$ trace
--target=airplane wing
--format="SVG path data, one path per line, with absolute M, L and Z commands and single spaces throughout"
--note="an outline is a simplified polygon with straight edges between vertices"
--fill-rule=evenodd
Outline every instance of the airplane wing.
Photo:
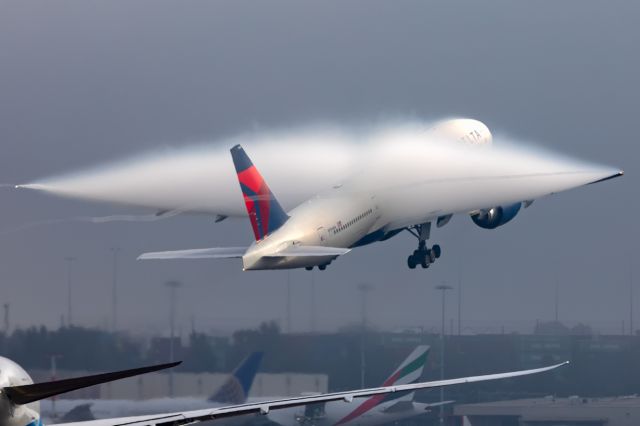
M 15 386 L 3 387 L 2 392 L 11 403 L 18 405 L 22 405 L 48 398 L 72 391 L 92 386 L 156 371 L 174 367 L 182 363 L 181 361 L 152 366 L 120 371 L 100 374 L 46 382 Z
M 541 368 L 503 373 L 484 375 L 409 384 L 392 386 L 388 386 L 358 390 L 288 398 L 282 399 L 200 410 L 153 415 L 109 419 L 81 422 L 59 424 L 55 426 L 177 426 L 248 414 L 268 414 L 270 410 L 283 409 L 315 403 L 338 401 L 352 402 L 356 398 L 360 398 L 397 392 L 416 391 L 414 390 L 502 379 L 541 373 L 553 370 L 567 364 L 568 361 L 563 363 Z
M 319 256 L 338 256 L 343 255 L 351 251 L 350 249 L 333 247 L 315 246 L 292 245 L 277 251 L 273 255 L 265 256 L 263 257 L 270 257 L 274 258 L 281 257 L 296 257 Z
M 193 249 L 170 251 L 154 252 L 144 253 L 137 258 L 138 260 L 175 259 L 192 259 L 215 258 L 240 258 L 243 256 L 247 249 L 246 247 L 223 247 L 221 248 L 215 248 Z

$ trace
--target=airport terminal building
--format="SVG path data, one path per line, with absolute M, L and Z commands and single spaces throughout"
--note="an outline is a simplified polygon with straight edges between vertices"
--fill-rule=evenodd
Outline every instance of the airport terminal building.
M 477 426 L 635 426 L 640 425 L 640 397 L 635 395 L 630 396 L 607 398 L 586 398 L 575 396 L 564 398 L 547 397 L 472 404 L 462 404 L 454 407 L 454 415 L 463 419 L 459 424 Z

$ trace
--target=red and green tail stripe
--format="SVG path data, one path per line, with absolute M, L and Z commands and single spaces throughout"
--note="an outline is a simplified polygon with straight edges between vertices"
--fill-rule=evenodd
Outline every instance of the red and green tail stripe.
M 383 383 L 383 387 L 388 386 L 413 383 L 417 382 L 420 378 L 428 355 L 429 346 L 418 346 L 391 376 Z M 412 392 L 399 392 L 382 395 L 376 395 L 366 400 L 353 411 L 336 423 L 336 425 L 341 425 L 349 422 L 369 411 L 380 404 L 402 398 Z

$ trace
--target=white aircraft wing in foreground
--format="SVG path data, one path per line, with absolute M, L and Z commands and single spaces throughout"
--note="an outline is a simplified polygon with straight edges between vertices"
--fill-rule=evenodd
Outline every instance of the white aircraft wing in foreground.
M 58 426 L 177 426 L 249 414 L 268 414 L 270 411 L 310 404 L 334 401 L 341 401 L 352 402 L 354 399 L 379 395 L 462 384 L 510 378 L 535 374 L 550 371 L 569 363 L 565 362 L 560 364 L 541 368 L 502 373 L 425 382 L 411 384 L 381 387 L 308 396 L 296 397 L 267 401 L 193 411 L 171 413 L 155 415 L 97 420 L 71 423 L 57 424 Z

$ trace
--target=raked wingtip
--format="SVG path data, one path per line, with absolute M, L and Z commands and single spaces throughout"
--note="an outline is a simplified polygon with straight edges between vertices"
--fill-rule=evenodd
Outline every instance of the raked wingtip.
M 619 170 L 619 171 L 603 178 L 599 179 L 589 183 L 590 184 L 594 184 L 602 182 L 616 178 L 624 175 L 624 171 L 623 170 Z

